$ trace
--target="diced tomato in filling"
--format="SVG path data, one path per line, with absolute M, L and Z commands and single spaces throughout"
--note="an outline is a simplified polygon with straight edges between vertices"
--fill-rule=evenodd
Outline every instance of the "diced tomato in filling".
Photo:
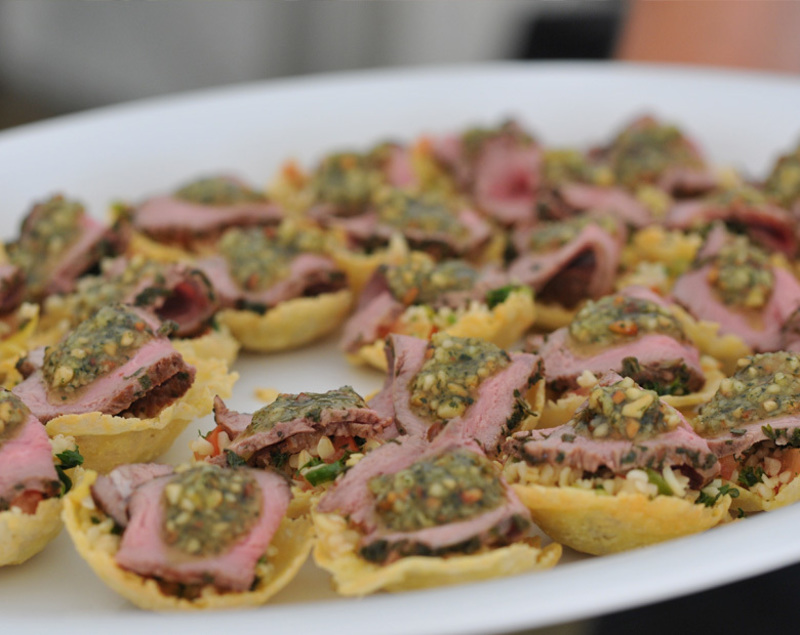
M 733 455 L 729 455 L 720 458 L 719 460 L 721 468 L 721 472 L 720 477 L 729 481 L 734 471 L 738 469 L 737 462 Z
M 24 513 L 29 514 L 33 514 L 36 512 L 39 502 L 44 499 L 44 495 L 38 491 L 29 490 L 21 493 L 11 501 L 10 506 L 19 508 Z
M 336 436 L 331 438 L 333 442 L 334 447 L 337 451 L 342 450 L 353 452 L 357 452 L 360 450 L 353 437 L 349 436 Z
M 796 477 L 800 472 L 800 449 L 790 448 L 783 451 L 781 459 L 781 471 L 791 471 Z

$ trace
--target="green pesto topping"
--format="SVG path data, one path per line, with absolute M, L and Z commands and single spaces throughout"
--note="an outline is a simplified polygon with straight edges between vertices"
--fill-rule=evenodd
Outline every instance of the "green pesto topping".
M 530 237 L 530 249 L 535 252 L 544 252 L 557 249 L 573 240 L 585 229 L 591 225 L 596 225 L 605 231 L 613 235 L 617 234 L 618 224 L 609 216 L 581 216 L 563 221 L 542 223 L 536 226 Z
M 740 425 L 785 415 L 792 415 L 800 411 L 800 357 L 794 353 L 777 352 L 756 355 L 739 360 L 739 368 L 732 377 L 723 379 L 714 397 L 701 410 L 695 426 L 700 433 L 706 436 L 715 436 L 731 429 L 738 429 Z
M 745 236 L 735 238 L 730 244 L 723 246 L 711 261 L 708 277 L 708 281 L 715 289 L 724 303 L 746 308 L 759 309 L 764 307 L 770 299 L 774 286 L 774 276 L 768 255 L 765 251 L 751 244 Z
M 5 441 L 14 437 L 17 433 L 30 414 L 29 410 L 21 400 L 12 393 L 6 390 L 0 390 L 0 448 Z
M 627 187 L 632 187 L 657 181 L 665 170 L 674 167 L 702 168 L 703 164 L 690 144 L 678 128 L 672 125 L 663 125 L 651 120 L 639 122 L 621 132 L 610 148 L 609 157 L 610 165 L 619 183 Z
M 105 306 L 89 319 L 84 321 L 59 343 L 46 349 L 43 368 L 43 375 L 48 387 L 63 394 L 72 393 L 127 362 L 140 347 L 155 336 L 153 331 L 138 314 L 131 309 L 122 305 Z
M 374 169 L 373 162 L 370 157 L 355 153 L 349 152 L 329 155 L 323 159 L 311 179 L 311 188 L 315 202 L 329 203 L 343 209 L 344 213 L 351 212 L 356 213 L 364 208 L 370 201 L 373 193 L 380 181 L 380 174 Z
M 219 244 L 220 252 L 227 261 L 230 275 L 241 288 L 248 291 L 264 291 L 286 277 L 290 271 L 290 262 L 297 252 L 293 247 L 272 239 L 261 229 L 231 229 L 224 234 Z
M 166 543 L 189 556 L 209 557 L 223 553 L 248 535 L 260 517 L 263 503 L 261 489 L 255 478 L 246 470 L 219 467 L 207 464 L 193 467 L 177 474 L 165 487 L 162 498 L 164 515 L 162 529 L 162 535 Z
M 381 524 L 393 531 L 409 532 L 470 519 L 498 507 L 505 500 L 505 489 L 488 459 L 465 450 L 454 450 L 431 459 L 420 460 L 409 467 L 394 474 L 376 476 L 369 481 L 368 486 L 375 499 L 376 514 Z
M 137 256 L 130 260 L 122 271 L 113 275 L 86 276 L 79 281 L 70 308 L 74 322 L 87 319 L 102 307 L 111 304 L 122 302 L 125 297 L 145 279 L 149 285 L 132 300 L 136 306 L 149 306 L 155 303 L 156 299 L 170 294 L 164 274 L 165 264 Z
M 453 337 L 443 333 L 436 333 L 429 344 L 426 354 L 427 360 L 411 382 L 410 404 L 413 412 L 422 418 L 436 422 L 449 420 L 462 415 L 474 401 L 481 382 L 510 364 L 510 356 L 497 346 L 481 339 Z
M 672 430 L 678 425 L 680 418 L 674 411 L 670 410 L 660 401 L 657 392 L 638 387 L 632 379 L 627 377 L 609 386 L 596 386 L 590 393 L 587 406 L 576 413 L 574 418 L 575 432 L 586 437 L 596 439 L 627 440 L 645 440 Z
M 321 419 L 322 412 L 326 410 L 345 410 L 361 408 L 367 408 L 366 401 L 349 386 L 321 393 L 304 392 L 297 394 L 281 394 L 271 403 L 258 410 L 253 416 L 250 424 L 243 434 L 248 435 L 270 430 L 278 423 L 307 418 L 318 423 Z
M 800 200 L 800 144 L 794 152 L 780 157 L 766 181 L 764 185 L 765 192 L 782 206 L 789 208 L 796 202 Z
M 599 170 L 591 165 L 584 154 L 576 150 L 570 149 L 548 149 L 543 152 L 543 180 L 550 186 L 559 186 L 569 182 L 596 183 L 602 179 Z
M 752 186 L 748 185 L 740 185 L 716 192 L 708 197 L 707 201 L 716 205 L 724 207 L 749 206 L 756 206 L 761 205 L 767 202 L 767 198 L 764 193 Z
M 197 180 L 177 190 L 175 196 L 186 201 L 207 206 L 227 206 L 240 204 L 266 201 L 266 197 L 262 194 L 229 178 L 223 177 L 212 177 Z
M 649 300 L 621 295 L 605 296 L 596 302 L 590 301 L 580 310 L 568 327 L 571 340 L 577 345 L 607 345 L 627 341 L 646 333 L 660 333 L 685 342 L 686 337 L 679 321 L 667 308 Z
M 392 295 L 397 299 L 407 305 L 414 304 L 433 304 L 444 293 L 452 291 L 462 291 L 472 289 L 478 277 L 477 269 L 460 260 L 449 260 L 438 264 L 426 254 L 415 252 L 402 264 L 391 266 L 384 266 L 383 270 Z
M 476 127 L 466 130 L 461 136 L 461 141 L 466 155 L 472 159 L 476 158 L 487 142 L 496 139 L 504 138 L 514 143 L 519 146 L 527 146 L 533 143 L 533 137 L 521 129 L 518 124 L 512 121 L 508 121 L 495 128 Z
M 468 237 L 468 230 L 459 220 L 456 211 L 446 204 L 442 198 L 434 194 L 419 195 L 397 190 L 383 190 L 377 204 L 378 217 L 381 221 L 401 230 L 417 230 L 430 233 L 447 234 L 459 240 Z
M 24 272 L 28 297 L 38 297 L 42 295 L 46 286 L 49 282 L 51 270 L 63 255 L 81 235 L 81 221 L 85 214 L 84 208 L 80 203 L 66 199 L 61 196 L 55 196 L 45 202 L 37 205 L 31 213 L 30 222 L 26 222 L 18 241 L 7 246 L 10 261 Z

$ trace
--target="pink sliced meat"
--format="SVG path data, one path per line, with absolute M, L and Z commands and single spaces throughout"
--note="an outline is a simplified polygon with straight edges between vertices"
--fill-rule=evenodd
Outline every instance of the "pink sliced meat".
M 772 250 L 781 252 L 792 258 L 796 255 L 798 248 L 798 239 L 795 220 L 788 211 L 769 203 L 754 205 L 739 203 L 725 205 L 709 200 L 693 200 L 676 203 L 665 218 L 665 225 L 672 229 L 695 229 L 716 221 L 721 221 L 743 227 L 750 237 L 756 242 Z
M 559 188 L 559 192 L 565 203 L 578 212 L 585 211 L 590 211 L 612 214 L 627 225 L 637 228 L 646 227 L 654 222 L 652 215 L 648 209 L 631 194 L 622 188 L 612 187 L 603 187 L 574 182 L 564 184 Z
M 133 493 L 137 488 L 155 478 L 172 474 L 174 470 L 172 466 L 153 463 L 146 464 L 131 464 L 119 466 L 107 474 L 98 476 L 91 488 L 91 493 L 96 505 L 105 513 L 112 518 L 117 526 L 124 528 L 128 523 L 128 504 Z
M 494 141 L 486 144 L 475 164 L 474 173 L 473 196 L 479 208 L 496 221 L 505 226 L 516 225 L 530 221 L 535 215 L 536 194 L 540 183 L 542 158 L 540 149 L 535 146 L 522 146 Z
M 389 149 L 383 166 L 383 170 L 386 180 L 391 186 L 399 188 L 411 188 L 418 185 L 418 179 L 415 173 L 412 160 L 412 152 L 408 147 L 397 145 L 392 145 Z
M 589 224 L 574 239 L 559 249 L 545 253 L 525 253 L 510 264 L 508 272 L 509 277 L 537 291 L 537 299 L 554 302 L 569 308 L 576 306 L 581 300 L 598 298 L 610 293 L 613 289 L 620 256 L 619 240 L 595 224 Z
M 625 358 L 634 358 L 642 369 L 660 374 L 673 367 L 684 365 L 690 376 L 689 385 L 690 391 L 699 388 L 705 381 L 697 349 L 689 343 L 660 333 L 646 332 L 636 338 L 598 350 L 592 349 L 585 352 L 571 340 L 568 327 L 563 327 L 546 336 L 533 339 L 533 350 L 540 355 L 543 361 L 548 387 L 558 393 L 577 388 L 577 378 L 586 370 L 599 376 L 611 371 L 622 373 Z M 621 295 L 643 299 L 664 306 L 668 306 L 664 299 L 644 287 L 628 287 L 622 291 Z
M 393 423 L 391 419 L 382 417 L 370 408 L 349 408 L 343 409 L 325 408 L 320 411 L 318 417 L 305 417 L 279 422 L 269 429 L 259 430 L 248 433 L 247 428 L 254 417 L 228 409 L 219 397 L 216 397 L 214 407 L 215 421 L 225 429 L 235 433 L 232 443 L 226 448 L 254 466 L 265 466 L 271 464 L 270 451 L 277 451 L 293 454 L 305 449 L 315 448 L 320 439 L 324 436 L 331 438 L 339 437 L 359 437 L 363 439 L 379 438 L 384 430 Z M 209 462 L 224 466 L 227 461 L 226 456 L 220 455 L 209 460 Z M 241 429 L 246 419 L 248 423 Z
M 681 420 L 678 426 L 672 430 L 649 439 L 636 440 L 604 439 L 590 438 L 576 431 L 574 420 L 556 428 L 519 432 L 509 439 L 505 447 L 507 453 L 532 465 L 549 464 L 558 468 L 564 466 L 594 474 L 604 467 L 617 475 L 633 469 L 649 468 L 659 471 L 666 466 L 680 469 L 701 483 L 707 483 L 719 473 L 719 464 L 708 443 L 696 433 L 680 414 L 672 409 Z
M 509 487 L 505 487 L 505 500 L 498 506 L 472 518 L 408 532 L 395 531 L 382 527 L 374 509 L 374 498 L 369 489 L 369 481 L 377 476 L 393 474 L 409 467 L 417 462 L 436 457 L 446 452 L 464 450 L 479 455 L 483 454 L 477 446 L 468 442 L 442 439 L 429 446 L 419 439 L 403 438 L 400 442 L 387 444 L 369 454 L 353 468 L 324 495 L 319 504 L 319 512 L 338 513 L 347 517 L 362 533 L 361 550 L 369 550 L 378 545 L 381 550 L 412 554 L 435 554 L 455 550 L 467 543 L 479 542 L 481 546 L 486 545 L 506 544 L 522 537 L 530 524 L 530 514 Z
M 285 216 L 283 210 L 276 204 L 266 201 L 255 201 L 226 205 L 202 205 L 173 196 L 165 195 L 151 198 L 140 205 L 134 212 L 133 223 L 135 228 L 158 240 L 177 243 L 188 246 L 196 239 L 214 239 L 231 227 L 271 226 L 279 224 Z M 237 179 L 229 179 L 237 183 Z
M 767 304 L 757 312 L 750 310 L 740 310 L 721 301 L 717 293 L 708 281 L 711 265 L 707 265 L 684 274 L 676 281 L 672 291 L 673 298 L 687 309 L 696 318 L 718 323 L 720 327 L 720 334 L 736 334 L 749 346 L 758 352 L 774 351 L 782 348 L 783 344 L 782 330 L 789 318 L 800 306 L 800 282 L 789 272 L 781 268 L 773 267 L 774 287 Z
M 265 310 L 283 302 L 300 297 L 338 291 L 345 287 L 345 278 L 332 259 L 326 256 L 310 253 L 302 253 L 293 258 L 289 266 L 289 274 L 264 291 L 251 291 L 243 290 L 230 275 L 227 262 L 221 255 L 199 260 L 195 266 L 204 273 L 210 281 L 222 307 L 228 308 L 237 307 L 261 307 Z
M 20 426 L 12 437 L 0 442 L 0 511 L 5 511 L 17 496 L 26 492 L 37 492 L 42 494 L 44 498 L 55 496 L 60 492 L 60 483 L 54 465 L 51 447 L 48 436 L 43 425 L 31 414 Z
M 427 359 L 426 354 L 428 344 L 426 340 L 403 335 L 392 334 L 388 337 L 387 356 L 389 371 L 384 387 L 370 402 L 388 410 L 390 397 L 394 416 L 399 430 L 408 435 L 431 439 L 443 435 L 450 439 L 470 440 L 478 443 L 486 453 L 493 454 L 497 451 L 499 441 L 516 425 L 513 419 L 518 398 L 525 395 L 528 389 L 538 377 L 539 359 L 534 355 L 523 353 L 510 353 L 511 363 L 483 381 L 480 385 L 474 403 L 468 407 L 463 415 L 452 419 L 444 424 L 433 423 L 416 414 L 410 406 L 411 385 Z
M 45 423 L 56 417 L 67 414 L 80 414 L 92 412 L 115 415 L 125 413 L 137 417 L 147 418 L 156 416 L 165 407 L 181 397 L 193 383 L 196 369 L 186 363 L 167 337 L 157 336 L 143 344 L 128 361 L 79 390 L 76 395 L 66 400 L 59 394 L 53 393 L 45 383 L 43 373 L 40 367 L 14 388 L 12 392 L 24 401 L 36 418 Z M 160 324 L 157 319 L 143 311 L 136 312 L 156 331 Z
M 211 583 L 219 590 L 246 591 L 250 589 L 255 578 L 255 568 L 259 559 L 263 557 L 286 512 L 291 496 L 288 484 L 280 475 L 265 471 L 253 471 L 252 474 L 260 486 L 262 499 L 262 512 L 256 524 L 244 538 L 219 555 L 207 557 L 195 557 L 189 556 L 166 544 L 162 536 L 164 517 L 162 498 L 164 490 L 173 477 L 168 476 L 157 478 L 146 483 L 135 490 L 129 503 L 130 521 L 124 532 L 115 558 L 119 566 L 143 576 L 159 578 L 166 581 L 189 585 L 203 585 Z

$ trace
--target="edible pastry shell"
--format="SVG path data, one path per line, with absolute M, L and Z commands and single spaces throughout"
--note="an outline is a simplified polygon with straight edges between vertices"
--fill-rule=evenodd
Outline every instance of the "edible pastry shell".
M 434 331 L 442 331 L 456 337 L 473 337 L 483 339 L 505 349 L 516 343 L 534 322 L 538 310 L 529 291 L 520 290 L 510 293 L 506 300 L 490 309 L 484 304 L 473 303 L 466 311 L 453 313 L 446 310 L 440 310 L 438 316 L 429 316 L 411 307 L 398 319 L 396 332 L 411 335 L 429 340 Z M 348 360 L 356 364 L 364 364 L 386 372 L 387 368 L 383 339 L 360 348 L 356 353 L 347 355 Z M 455 321 L 449 326 L 442 328 L 437 325 L 439 321 L 446 322 L 446 317 L 451 314 L 455 316 Z
M 296 348 L 318 339 L 337 329 L 348 315 L 352 302 L 352 293 L 348 288 L 334 293 L 328 293 L 313 297 L 303 297 L 286 301 L 271 309 L 262 315 L 251 311 L 225 309 L 217 314 L 218 323 L 225 325 L 246 350 L 260 352 L 273 352 Z
M 578 551 L 595 555 L 601 555 L 629 550 L 707 530 L 723 521 L 731 504 L 730 496 L 724 496 L 711 508 L 677 497 L 659 495 L 652 499 L 643 494 L 619 493 L 614 496 L 571 487 L 558 487 L 533 484 L 513 484 L 513 489 L 529 510 L 535 523 L 552 539 Z
M 50 498 L 39 503 L 34 514 L 27 514 L 16 508 L 11 509 L 0 513 L 0 566 L 19 564 L 24 562 L 41 551 L 60 533 L 62 526 L 60 518 L 61 510 L 61 498 Z
M 388 565 L 378 565 L 367 561 L 358 556 L 359 533 L 347 527 L 347 521 L 339 515 L 313 512 L 312 516 L 317 535 L 313 556 L 317 565 L 330 572 L 337 592 L 347 596 L 362 596 L 381 590 L 394 592 L 473 582 L 551 568 L 559 561 L 562 551 L 561 546 L 554 543 L 541 549 L 538 538 L 475 554 L 444 557 L 425 557 L 417 556 L 402 558 Z
M 209 609 L 230 609 L 262 605 L 290 582 L 307 558 L 313 542 L 313 528 L 309 520 L 284 518 L 270 545 L 270 550 L 275 554 L 268 557 L 269 575 L 257 581 L 253 589 L 246 592 L 219 592 L 210 586 L 204 589 L 198 598 L 190 600 L 166 594 L 155 580 L 120 568 L 116 563 L 114 557 L 119 547 L 120 537 L 112 533 L 113 521 L 95 507 L 89 488 L 98 474 L 88 470 L 84 477 L 65 498 L 63 516 L 64 524 L 78 552 L 100 579 L 112 589 L 140 608 L 161 611 L 185 611 Z
M 701 390 L 685 395 L 666 395 L 659 397 L 662 401 L 675 408 L 687 417 L 695 417 L 697 407 L 706 403 L 713 397 L 717 390 L 721 381 L 725 376 L 721 370 L 719 362 L 709 356 L 703 355 L 700 361 L 706 381 Z M 572 418 L 576 411 L 587 399 L 587 394 L 569 393 L 555 401 L 547 400 L 539 422 L 539 428 L 548 428 L 560 426 L 567 422 Z M 596 381 L 591 384 L 587 382 L 584 388 L 590 388 Z

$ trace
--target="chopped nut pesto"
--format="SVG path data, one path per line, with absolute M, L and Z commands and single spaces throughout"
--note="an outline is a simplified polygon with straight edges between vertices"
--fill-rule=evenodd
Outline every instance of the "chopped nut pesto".
M 162 496 L 163 516 L 162 535 L 167 545 L 175 548 L 190 556 L 209 557 L 225 552 L 247 535 L 258 521 L 263 507 L 261 489 L 255 478 L 246 470 L 202 464 L 179 473 L 166 485 Z
M 144 344 L 155 336 L 154 332 L 136 312 L 123 305 L 105 306 L 93 316 L 80 324 L 65 338 L 57 344 L 46 349 L 42 371 L 48 387 L 63 394 L 72 393 L 125 363 Z
M 176 191 L 175 196 L 186 201 L 207 206 L 228 206 L 240 204 L 266 201 L 266 196 L 236 181 L 226 177 L 211 177 L 200 179 L 184 186 Z
M 764 187 L 765 193 L 786 208 L 792 207 L 794 203 L 800 201 L 800 144 L 793 153 L 784 155 L 779 158 L 765 182 Z
M 306 418 L 319 423 L 323 410 L 344 410 L 362 408 L 367 408 L 366 401 L 349 386 L 321 393 L 304 392 L 297 394 L 281 394 L 271 403 L 263 407 L 253 414 L 252 421 L 243 434 L 248 435 L 271 430 L 277 423 Z
M 30 412 L 26 405 L 14 394 L 6 390 L 0 390 L 0 448 L 5 441 L 14 437 L 21 428 L 22 424 L 28 419 Z
M 596 217 L 586 216 L 580 216 L 569 220 L 554 222 L 547 222 L 537 225 L 531 234 L 529 243 L 532 251 L 537 252 L 545 252 L 559 248 L 575 239 L 585 228 L 591 225 L 596 225 L 605 231 L 613 235 L 617 235 L 618 225 L 611 216 L 600 216 Z
M 610 183 L 613 177 L 607 170 L 591 164 L 584 153 L 573 149 L 546 149 L 543 153 L 543 162 L 542 169 L 544 182 L 551 187 L 556 187 L 572 182 L 595 184 L 601 185 Z
M 709 403 L 702 407 L 695 426 L 699 433 L 708 436 L 715 436 L 748 423 L 800 412 L 800 356 L 786 351 L 754 355 L 740 360 L 738 369 L 732 377 L 723 379 L 716 393 Z
M 220 241 L 219 248 L 227 262 L 230 275 L 242 289 L 249 291 L 262 291 L 269 288 L 287 276 L 290 271 L 290 261 L 297 252 L 290 246 L 284 245 L 272 240 L 260 229 L 233 229 L 226 232 Z
M 609 386 L 596 386 L 590 393 L 587 406 L 575 414 L 575 432 L 589 438 L 620 440 L 645 440 L 674 429 L 680 421 L 679 416 L 660 401 L 657 392 L 638 387 L 632 379 L 627 377 Z
M 685 341 L 686 337 L 680 322 L 668 309 L 652 301 L 618 294 L 604 297 L 595 302 L 589 301 L 578 313 L 568 327 L 571 340 L 578 345 L 607 345 L 629 340 L 646 333 L 657 333 L 667 335 L 681 341 Z
M 380 174 L 376 170 L 370 157 L 352 152 L 327 155 L 321 162 L 311 178 L 311 189 L 315 201 L 334 205 L 342 209 L 345 214 L 360 212 L 370 201 L 374 191 L 380 182 Z
M 424 232 L 448 235 L 457 240 L 467 238 L 469 233 L 466 227 L 462 224 L 457 215 L 457 210 L 447 204 L 443 198 L 435 194 L 414 194 L 399 190 L 383 189 L 378 199 L 376 205 L 378 216 L 381 221 L 401 230 L 418 230 Z
M 763 192 L 752 186 L 748 185 L 737 185 L 714 193 L 704 200 L 723 207 L 748 206 L 757 206 L 767 202 L 767 198 Z
M 414 252 L 406 261 L 398 265 L 385 265 L 383 270 L 391 292 L 394 297 L 405 304 L 433 304 L 444 292 L 468 290 L 472 289 L 478 277 L 478 270 L 461 260 L 450 260 L 438 263 L 426 254 Z
M 42 203 L 37 205 L 31 213 L 29 220 L 25 225 L 18 241 L 8 244 L 7 249 L 9 260 L 24 272 L 28 297 L 38 297 L 42 295 L 50 279 L 51 271 L 59 260 L 81 235 L 81 222 L 85 214 L 85 208 L 79 203 L 57 195 Z
M 761 249 L 751 244 L 745 236 L 737 236 L 730 244 L 723 246 L 717 254 L 711 259 L 708 280 L 725 304 L 754 309 L 759 309 L 765 306 L 771 297 L 774 286 L 774 276 L 768 254 Z
M 470 519 L 498 507 L 505 500 L 505 488 L 488 459 L 466 450 L 452 450 L 434 458 L 421 460 L 394 474 L 382 475 L 370 479 L 368 486 L 375 499 L 376 514 L 381 524 L 393 531 L 409 532 Z
M 474 160 L 480 153 L 483 149 L 486 143 L 495 139 L 504 139 L 518 146 L 524 147 L 533 144 L 534 140 L 532 136 L 526 132 L 514 121 L 506 121 L 499 126 L 492 128 L 475 127 L 467 130 L 461 135 L 461 140 L 464 151 L 468 158 Z
M 497 346 L 481 339 L 453 337 L 443 333 L 436 333 L 429 344 L 426 355 L 428 359 L 411 382 L 410 404 L 413 412 L 424 419 L 435 422 L 448 420 L 462 415 L 475 400 L 481 382 L 511 364 L 509 355 Z
M 618 182 L 627 187 L 653 183 L 669 168 L 676 167 L 703 168 L 703 164 L 690 143 L 678 128 L 672 125 L 662 125 L 652 119 L 638 122 L 622 131 L 612 144 L 609 151 L 609 162 Z

